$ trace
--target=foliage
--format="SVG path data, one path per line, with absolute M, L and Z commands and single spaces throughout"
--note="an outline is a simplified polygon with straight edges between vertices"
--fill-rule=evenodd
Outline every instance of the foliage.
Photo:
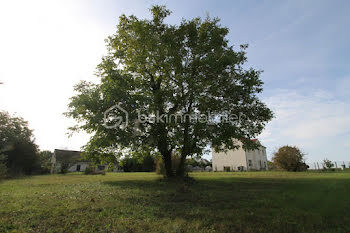
M 129 157 L 125 157 L 127 158 L 123 158 L 119 163 L 119 166 L 126 172 L 133 172 L 140 171 L 142 168 L 142 164 L 136 159 L 138 158 Z
M 197 167 L 198 165 L 198 167 L 205 168 L 207 166 L 212 166 L 212 163 L 209 161 L 205 159 L 197 158 L 189 158 L 187 159 L 186 160 L 186 165 L 189 165 L 193 167 Z
M 155 159 L 157 156 L 156 154 L 152 154 L 151 151 L 147 150 L 148 149 L 143 149 L 143 150 L 132 152 L 124 158 L 120 160 L 119 165 L 125 172 L 151 172 L 155 170 Z
M 244 147 L 253 149 L 257 146 L 250 139 L 260 134 L 268 121 L 272 118 L 272 111 L 258 99 L 258 93 L 262 92 L 263 83 L 259 77 L 261 72 L 245 66 L 247 45 L 243 45 L 236 51 L 229 44 L 227 37 L 229 30 L 221 26 L 218 18 L 195 18 L 191 20 L 184 20 L 178 25 L 169 25 L 164 22 L 165 18 L 171 14 L 164 6 L 151 7 L 152 19 L 139 19 L 135 16 L 120 16 L 116 33 L 108 38 L 107 43 L 108 53 L 99 65 L 97 74 L 102 82 L 96 84 L 83 81 L 75 86 L 76 96 L 72 97 L 66 115 L 77 120 L 79 124 L 71 128 L 74 131 L 84 130 L 93 134 L 86 148 L 91 155 L 113 152 L 121 157 L 123 150 L 137 151 L 141 147 L 146 145 L 162 154 L 167 176 L 179 175 L 184 175 L 185 159 L 190 156 L 200 156 L 209 143 L 217 150 L 231 149 L 237 147 L 232 138 L 243 139 Z M 171 154 L 175 151 L 181 151 L 180 162 L 175 170 L 172 164 Z M 104 126 L 112 126 L 121 119 L 124 123 L 113 129 Z M 159 116 L 157 120 L 146 120 L 153 117 Z M 107 115 L 104 119 L 105 110 L 111 110 Z M 127 118 L 123 110 L 128 113 Z
M 68 172 L 69 168 L 76 164 L 78 162 L 82 159 L 81 154 L 80 152 L 72 151 L 59 150 L 55 150 L 56 164 L 57 162 L 58 168 L 58 172 L 62 174 L 66 174 Z
M 273 161 L 269 161 L 267 162 L 268 164 L 268 170 L 277 170 L 277 167 Z
M 62 162 L 60 165 L 59 173 L 64 174 L 68 173 L 68 170 L 70 166 L 70 163 L 66 162 Z
M 52 159 L 53 152 L 52 152 L 48 150 L 43 150 L 45 151 L 39 151 L 38 155 L 39 159 L 39 161 L 41 169 L 41 173 L 50 173 L 50 172 L 52 165 L 51 161 Z
M 65 156 L 61 158 L 60 157 L 59 166 L 60 164 L 59 169 L 59 173 L 64 174 L 68 173 L 69 168 L 75 164 L 76 163 L 76 159 L 73 157 L 67 156 Z
M 6 164 L 7 156 L 3 154 L 0 154 L 0 180 L 4 178 L 6 178 L 8 173 Z
M 119 169 L 119 166 L 118 168 L 117 163 L 115 164 L 109 163 L 107 168 L 106 171 L 109 172 L 113 172 L 114 170 L 115 169 Z
M 190 158 L 186 160 L 186 164 L 189 165 L 193 166 L 191 167 L 201 166 L 201 165 L 200 161 L 199 161 L 194 158 Z
M 0 153 L 6 155 L 6 160 L 5 162 L 9 175 L 13 176 L 23 174 L 31 174 L 40 171 L 40 166 L 37 154 L 38 149 L 36 144 L 34 143 L 34 139 L 32 131 L 28 127 L 28 123 L 19 117 L 13 116 L 6 112 L 0 112 Z
M 332 169 L 334 167 L 334 163 L 326 158 L 323 160 L 324 164 L 324 168 L 327 169 Z
M 92 167 L 88 166 L 84 171 L 85 176 L 86 175 L 93 174 L 93 173 L 95 169 Z
M 0 180 L 6 178 L 7 176 L 7 168 L 5 164 L 4 163 L 0 163 Z
M 161 158 L 163 157 L 158 157 L 155 162 L 155 170 L 156 174 L 166 176 L 166 173 L 163 159 Z
M 107 164 L 111 165 L 119 163 L 117 158 L 122 154 L 120 153 L 116 153 L 108 149 L 104 150 L 103 146 L 99 147 L 99 144 L 95 144 L 93 140 L 90 140 L 83 148 L 82 156 L 84 160 L 89 161 L 96 165 L 101 164 Z
M 273 160 L 274 164 L 280 169 L 286 170 L 289 171 L 303 171 L 307 170 L 308 166 L 304 163 L 304 153 L 302 153 L 300 149 L 295 146 L 290 146 L 286 145 L 278 149 L 278 151 L 274 153 Z

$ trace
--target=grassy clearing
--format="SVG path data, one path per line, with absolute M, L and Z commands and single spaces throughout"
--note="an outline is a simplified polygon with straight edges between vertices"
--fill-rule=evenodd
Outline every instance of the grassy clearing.
M 27 178 L 3 181 L 0 185 L 0 232 L 160 232 L 350 232 L 350 172 L 317 173 L 313 172 L 296 173 L 278 172 L 244 172 L 242 173 L 193 173 L 197 183 L 187 187 L 177 183 L 166 183 L 153 173 L 109 173 L 104 176 L 88 176 L 80 174 L 36 176 Z

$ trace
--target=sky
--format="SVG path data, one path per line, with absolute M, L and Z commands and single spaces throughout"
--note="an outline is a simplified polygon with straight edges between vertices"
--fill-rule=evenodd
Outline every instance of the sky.
M 1 0 L 0 5 L 0 81 L 4 83 L 0 87 L 0 109 L 22 117 L 29 122 L 29 127 L 34 130 L 36 142 L 42 150 L 67 149 L 79 150 L 88 140 L 88 135 L 80 133 L 68 138 L 68 127 L 73 125 L 74 121 L 63 116 L 69 102 L 69 98 L 74 95 L 73 86 L 81 80 L 99 82 L 94 74 L 97 65 L 106 52 L 104 40 L 116 31 L 119 16 L 123 13 L 127 15 L 133 14 L 140 18 L 150 18 L 149 8 L 155 4 L 165 5 L 174 13 L 167 19 L 167 23 L 178 24 L 182 18 L 189 19 L 199 16 L 203 18 L 207 15 L 221 18 L 221 24 L 230 30 L 228 37 L 231 45 L 238 49 L 240 44 L 250 44 L 247 53 L 248 61 L 247 66 L 264 71 L 261 76 L 264 83 L 264 90 L 260 97 L 275 113 L 275 117 L 258 138 L 267 148 L 268 159 L 277 148 L 284 145 L 296 145 L 306 154 L 307 162 L 321 161 L 326 158 L 336 161 L 350 161 L 350 24 L 350 1 L 295 1 L 157 1 L 153 0 L 139 1 L 61 0 L 57 1 L 43 0 L 20 1 L 14 0 Z

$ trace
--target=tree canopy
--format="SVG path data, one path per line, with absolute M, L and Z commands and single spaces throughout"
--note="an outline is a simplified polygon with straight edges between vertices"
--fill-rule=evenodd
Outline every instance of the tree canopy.
M 195 155 L 200 156 L 209 144 L 217 150 L 232 149 L 237 147 L 233 139 L 241 139 L 246 147 L 251 148 L 256 147 L 250 139 L 260 134 L 266 124 L 273 116 L 271 110 L 256 96 L 263 91 L 263 83 L 259 78 L 261 71 L 245 67 L 247 45 L 242 45 L 235 51 L 226 38 L 230 30 L 220 25 L 219 19 L 207 17 L 204 20 L 198 17 L 190 20 L 184 20 L 178 25 L 165 24 L 166 17 L 170 15 L 170 11 L 163 6 L 155 6 L 150 9 L 152 15 L 152 19 L 140 19 L 133 15 L 129 16 L 124 15 L 120 16 L 116 32 L 107 39 L 108 53 L 98 66 L 97 76 L 101 79 L 99 83 L 81 82 L 75 86 L 76 95 L 71 98 L 67 115 L 77 120 L 78 124 L 71 128 L 73 131 L 84 130 L 93 135 L 85 148 L 87 153 L 105 157 L 120 155 L 123 150 L 135 151 L 145 146 L 161 153 L 168 177 L 176 175 L 183 176 L 186 157 Z M 181 153 L 181 161 L 177 169 L 173 172 L 171 156 L 174 151 Z
M 323 165 L 324 169 L 330 169 L 334 167 L 334 163 L 328 159 L 326 157 L 323 161 Z
M 304 155 L 305 155 L 298 147 L 294 146 L 290 146 L 286 145 L 287 146 L 280 147 L 274 154 L 273 158 L 272 158 L 275 165 L 279 168 L 283 170 L 292 171 L 303 171 L 307 169 L 308 168 L 306 164 L 304 162 Z
M 20 117 L 12 116 L 6 112 L 0 112 L 0 154 L 3 154 L 2 160 L 5 165 L 1 167 L 5 168 L 6 165 L 7 171 L 12 175 L 19 174 L 30 174 L 34 171 L 40 168 L 40 166 L 37 154 L 38 148 L 34 141 L 34 137 L 32 131 L 28 127 L 28 123 L 24 119 Z

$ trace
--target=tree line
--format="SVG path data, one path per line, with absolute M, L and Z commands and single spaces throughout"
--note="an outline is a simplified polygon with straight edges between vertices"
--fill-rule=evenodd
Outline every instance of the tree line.
M 11 115 L 7 112 L 1 110 L 0 115 L 0 177 L 14 177 L 23 175 L 44 174 L 49 173 L 52 165 L 51 160 L 53 154 L 54 153 L 48 150 L 40 151 L 35 142 L 33 131 L 28 126 L 28 122 L 21 117 Z M 142 150 L 128 152 L 122 157 L 117 160 L 112 160 L 122 169 L 126 172 L 155 172 L 162 173 L 161 167 L 163 166 L 160 153 L 155 153 L 145 147 Z M 192 158 L 186 160 L 186 164 L 194 166 L 198 166 L 202 167 L 206 165 Z M 96 160 L 96 157 L 90 157 L 92 164 L 101 164 L 103 160 Z

